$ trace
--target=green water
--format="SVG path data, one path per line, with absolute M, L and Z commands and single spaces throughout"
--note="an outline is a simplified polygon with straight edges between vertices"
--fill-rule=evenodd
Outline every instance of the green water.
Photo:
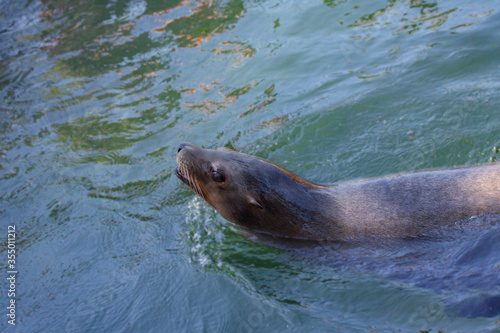
M 444 310 L 448 297 L 461 296 L 453 291 L 442 292 L 382 276 L 380 270 L 340 268 L 316 261 L 325 253 L 298 255 L 293 251 L 247 239 L 184 186 L 173 174 L 178 144 L 186 141 L 208 148 L 225 146 L 266 158 L 313 182 L 324 183 L 424 169 L 489 163 L 500 156 L 493 147 L 500 145 L 500 3 L 496 1 L 241 1 L 120 0 L 116 1 L 4 1 L 0 1 L 0 205 L 1 265 L 0 330 L 22 332 L 268 332 L 275 331 L 416 332 L 420 330 L 474 332 L 500 330 L 499 317 L 458 317 Z M 16 327 L 8 324 L 7 238 L 8 226 L 16 227 Z M 500 294 L 500 285 L 496 281 L 488 292 Z

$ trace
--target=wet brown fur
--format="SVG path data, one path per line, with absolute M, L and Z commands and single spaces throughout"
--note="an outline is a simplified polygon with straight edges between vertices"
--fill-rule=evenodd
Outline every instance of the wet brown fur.
M 394 236 L 419 236 L 430 228 L 481 214 L 500 214 L 500 164 L 454 169 L 421 172 L 330 186 L 313 184 L 266 160 L 226 149 L 213 150 L 203 149 L 188 143 L 182 144 L 177 155 L 177 176 L 196 193 L 202 197 L 228 220 L 235 224 L 252 230 L 285 237 L 316 240 L 375 235 Z M 224 175 L 224 182 L 216 183 L 209 177 L 212 169 Z

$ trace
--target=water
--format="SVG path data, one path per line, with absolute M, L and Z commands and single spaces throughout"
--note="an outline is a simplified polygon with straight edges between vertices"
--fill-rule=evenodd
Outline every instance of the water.
M 500 145 L 500 56 L 500 4 L 495 1 L 197 1 L 6 1 L 0 1 L 0 229 L 2 233 L 2 297 L 0 329 L 21 332 L 285 331 L 416 332 L 420 330 L 474 332 L 500 330 L 498 314 L 480 311 L 488 297 L 497 310 L 499 287 L 498 217 L 480 217 L 422 239 L 341 244 L 285 244 L 248 239 L 193 194 L 173 175 L 177 145 L 185 140 L 208 148 L 226 146 L 269 159 L 313 182 L 324 183 L 425 169 L 487 163 L 500 157 L 493 147 Z M 7 226 L 16 226 L 16 327 L 7 323 Z

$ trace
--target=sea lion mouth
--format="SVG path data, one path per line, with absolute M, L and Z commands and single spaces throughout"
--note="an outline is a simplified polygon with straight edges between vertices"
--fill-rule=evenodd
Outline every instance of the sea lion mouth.
M 183 176 L 183 175 L 179 169 L 179 167 L 178 166 L 175 170 L 175 173 L 178 178 L 187 185 L 191 187 L 191 184 L 187 178 Z
M 189 168 L 188 168 L 183 164 L 178 162 L 178 166 L 175 170 L 175 175 L 193 191 L 201 197 L 205 199 L 205 197 L 198 182 L 194 176 L 189 172 Z

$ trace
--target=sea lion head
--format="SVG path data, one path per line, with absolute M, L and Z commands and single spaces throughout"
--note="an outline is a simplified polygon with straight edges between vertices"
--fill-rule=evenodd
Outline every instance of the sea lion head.
M 182 181 L 194 192 L 204 199 L 226 219 L 231 222 L 243 227 L 272 234 L 284 234 L 293 237 L 301 229 L 300 224 L 301 207 L 295 203 L 298 192 L 304 193 L 304 187 L 322 187 L 306 181 L 270 162 L 256 157 L 236 152 L 226 148 L 221 148 L 214 150 L 201 148 L 189 143 L 182 143 L 178 150 L 176 159 L 178 166 L 176 170 L 176 176 Z

